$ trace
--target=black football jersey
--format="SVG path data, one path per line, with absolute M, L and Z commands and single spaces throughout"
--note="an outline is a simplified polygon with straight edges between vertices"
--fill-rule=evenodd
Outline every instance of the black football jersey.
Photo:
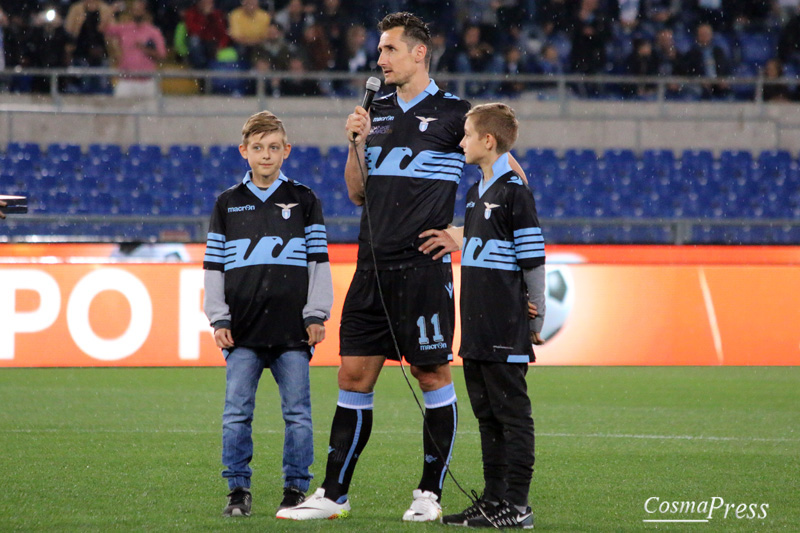
M 529 320 L 527 314 L 527 293 L 522 270 L 543 265 L 545 260 L 544 242 L 532 193 L 522 180 L 509 166 L 507 154 L 503 154 L 493 165 L 493 179 L 487 183 L 482 180 L 471 187 L 467 194 L 461 266 L 461 298 L 460 303 L 462 336 L 460 354 L 463 358 L 489 361 L 527 363 L 534 360 L 529 330 Z
M 320 202 L 311 189 L 282 175 L 265 191 L 253 185 L 249 171 L 243 182 L 221 193 L 212 212 L 203 269 L 224 271 L 225 275 L 225 299 L 231 311 L 232 335 L 236 345 L 254 348 L 308 346 L 302 313 L 308 294 L 308 262 L 328 262 L 327 236 Z
M 444 229 L 452 220 L 456 193 L 464 163 L 464 156 L 459 144 L 464 134 L 465 113 L 471 108 L 469 103 L 441 90 L 432 82 L 415 100 L 406 104 L 394 93 L 375 101 L 370 109 L 371 129 L 366 142 L 366 162 L 369 176 L 366 188 L 368 207 L 372 222 L 372 239 L 379 269 L 394 269 L 431 264 L 431 257 L 418 252 L 422 240 L 417 236 L 427 229 Z M 366 211 L 362 213 L 359 241 L 358 268 L 373 268 Z M 449 255 L 440 261 L 449 262 Z

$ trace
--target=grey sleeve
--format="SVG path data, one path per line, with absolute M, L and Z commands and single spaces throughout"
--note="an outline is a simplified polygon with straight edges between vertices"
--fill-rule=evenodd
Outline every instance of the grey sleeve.
M 204 295 L 203 308 L 212 326 L 216 329 L 220 327 L 225 327 L 230 328 L 230 324 L 231 316 L 229 307 L 225 300 L 225 276 L 224 272 L 215 270 L 204 270 Z
M 530 331 L 540 333 L 542 330 L 546 309 L 545 296 L 545 265 L 540 265 L 536 267 L 528 269 L 523 269 L 523 273 L 529 296 L 529 301 L 537 306 L 538 312 L 538 317 L 534 319 L 530 320 Z
M 322 324 L 330 318 L 330 314 L 333 303 L 333 290 L 331 269 L 329 262 L 308 262 L 308 268 L 309 284 L 307 302 L 303 310 L 304 323 L 305 327 L 313 323 Z

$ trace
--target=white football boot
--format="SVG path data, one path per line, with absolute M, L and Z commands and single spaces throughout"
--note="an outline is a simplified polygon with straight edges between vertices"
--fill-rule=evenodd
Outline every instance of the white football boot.
M 336 519 L 348 517 L 351 509 L 349 501 L 339 504 L 325 497 L 325 490 L 322 488 L 318 488 L 315 493 L 297 506 L 282 509 L 277 512 L 276 517 L 280 519 L 302 520 L 325 519 Z
M 423 522 L 434 521 L 439 521 L 442 516 L 442 509 L 438 501 L 437 495 L 429 491 L 423 491 L 416 488 L 412 493 L 414 500 L 410 507 L 404 514 L 402 518 L 403 521 Z

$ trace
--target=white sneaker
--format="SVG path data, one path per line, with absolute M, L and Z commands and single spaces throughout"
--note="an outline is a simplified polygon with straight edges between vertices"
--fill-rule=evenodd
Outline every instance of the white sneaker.
M 339 504 L 325 497 L 325 490 L 322 488 L 318 488 L 315 493 L 297 506 L 279 510 L 275 517 L 281 519 L 301 520 L 324 519 L 335 519 L 348 517 L 351 509 L 349 501 Z
M 425 522 L 430 521 L 439 521 L 442 516 L 442 509 L 438 501 L 437 495 L 429 491 L 423 491 L 416 488 L 412 493 L 414 500 L 410 507 L 404 514 L 402 518 L 403 521 Z

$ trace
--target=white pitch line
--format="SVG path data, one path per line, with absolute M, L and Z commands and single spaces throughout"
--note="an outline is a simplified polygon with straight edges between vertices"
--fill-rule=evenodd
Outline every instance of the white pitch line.
M 680 435 L 615 434 L 591 433 L 582 434 L 578 433 L 536 433 L 536 437 L 555 438 L 584 438 L 663 440 L 687 440 L 733 442 L 800 442 L 800 439 L 790 438 L 731 437 Z M 84 434 L 217 434 L 221 431 L 182 429 L 95 429 L 73 428 L 53 428 L 27 429 L 17 428 L 0 430 L 0 434 L 5 433 L 19 434 L 50 433 L 68 432 Z M 417 435 L 420 431 L 373 430 L 372 434 L 396 435 L 401 434 Z M 253 434 L 283 434 L 283 430 L 254 429 Z M 478 431 L 459 431 L 458 434 L 477 435 Z M 328 435 L 328 430 L 315 430 L 314 433 L 320 435 Z
M 696 440 L 719 441 L 756 442 L 800 442 L 800 439 L 784 438 L 735 437 L 704 436 L 682 435 L 656 435 L 634 434 L 603 434 L 599 433 L 589 434 L 559 433 L 537 433 L 536 436 L 547 437 L 582 438 L 630 439 L 674 440 Z

